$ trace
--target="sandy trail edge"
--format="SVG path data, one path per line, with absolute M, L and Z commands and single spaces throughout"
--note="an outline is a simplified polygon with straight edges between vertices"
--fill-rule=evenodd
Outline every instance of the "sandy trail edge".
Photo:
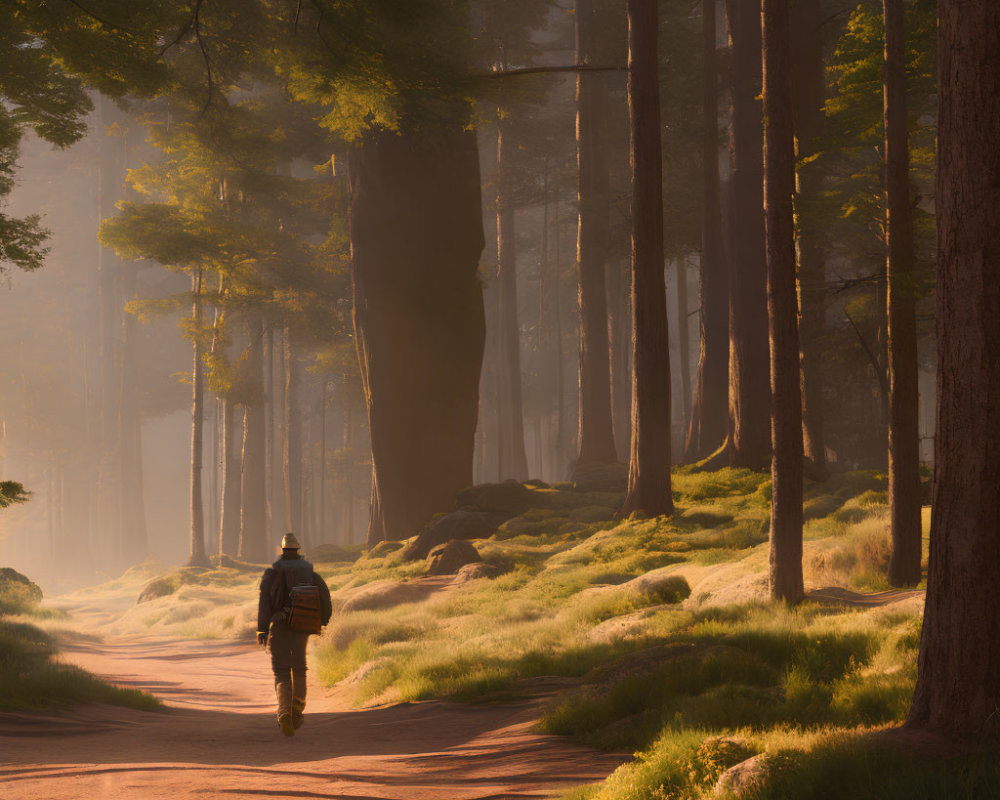
M 169 712 L 156 714 L 98 705 L 62 712 L 0 714 L 0 796 L 5 800 L 76 800 L 87 797 L 153 800 L 160 798 L 336 798 L 340 800 L 476 800 L 543 797 L 568 786 L 600 780 L 629 757 L 621 754 L 602 754 L 530 730 L 540 711 L 539 700 L 511 706 L 471 707 L 442 702 L 400 704 L 361 710 L 348 710 L 340 696 L 312 680 L 305 724 L 293 739 L 282 736 L 275 725 L 269 661 L 265 653 L 249 643 L 152 639 L 64 643 L 63 658 L 121 684 L 148 690 L 168 703 Z

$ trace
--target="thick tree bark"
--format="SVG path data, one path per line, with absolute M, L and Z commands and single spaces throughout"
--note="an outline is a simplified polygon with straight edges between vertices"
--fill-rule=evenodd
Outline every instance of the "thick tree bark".
M 797 319 L 793 201 L 795 185 L 795 160 L 790 78 L 791 69 L 789 7 L 788 0 L 762 0 L 765 183 L 764 190 L 766 222 L 767 298 L 770 340 L 770 358 L 772 458 L 772 486 L 769 583 L 772 598 L 796 604 L 803 598 L 802 551 L 803 450 L 799 350 Z
M 628 301 L 627 264 L 609 260 L 606 271 L 606 281 L 609 321 L 612 414 L 616 455 L 617 460 L 627 464 L 631 432 L 631 409 L 630 390 L 631 380 L 629 356 L 631 345 L 631 316 Z
M 266 537 L 266 496 L 267 488 L 265 464 L 265 411 L 263 401 L 258 399 L 244 405 L 243 423 L 241 488 L 239 559 L 259 562 L 267 559 L 270 551 Z M 247 325 L 247 357 L 246 368 L 254 383 L 263 379 L 263 346 L 264 326 L 260 313 L 252 313 Z
M 690 339 L 689 335 L 687 275 L 687 266 L 684 254 L 677 254 L 676 259 L 678 333 L 679 368 L 682 400 L 683 430 L 688 429 L 691 411 Z
M 650 516 L 672 513 L 671 476 L 671 407 L 669 351 L 663 249 L 662 162 L 658 76 L 658 20 L 656 0 L 628 0 L 629 61 L 628 92 L 632 157 L 632 289 L 633 319 L 632 424 L 628 487 L 622 513 L 638 511 Z
M 915 586 L 921 580 L 921 514 L 919 460 L 919 406 L 917 344 L 915 309 L 915 255 L 910 203 L 908 140 L 905 86 L 905 56 L 902 0 L 884 0 L 885 43 L 883 85 L 884 91 L 887 276 L 888 355 L 890 408 L 888 438 L 890 520 L 892 543 L 888 578 L 892 586 Z
M 497 380 L 498 441 L 499 479 L 527 480 L 528 472 L 524 433 L 520 345 L 520 328 L 518 314 L 515 227 L 515 210 L 510 182 L 509 147 L 509 132 L 501 111 L 498 119 L 496 160 L 497 176 L 496 210 L 497 226 L 497 269 L 499 312 Z
M 222 452 L 221 463 L 222 467 L 220 519 L 219 526 L 219 553 L 234 556 L 238 554 L 240 527 L 240 450 L 236 445 L 237 413 L 235 403 L 224 399 L 222 409 Z
M 479 381 L 485 332 L 482 292 L 476 271 L 484 243 L 481 216 L 478 152 L 474 136 L 457 123 L 446 127 L 429 126 L 400 135 L 385 131 L 370 132 L 352 151 L 350 168 L 355 330 L 368 413 L 373 465 L 372 504 L 367 543 L 407 538 L 415 534 L 435 513 L 452 510 L 457 492 L 471 483 Z
M 318 504 L 316 542 L 321 543 L 328 542 L 328 537 L 326 528 L 327 460 L 327 415 L 328 393 L 328 381 L 325 375 L 321 382 L 318 409 L 319 413 L 318 470 Z
M 189 565 L 196 566 L 208 566 L 204 534 L 204 511 L 202 489 L 203 430 L 204 416 L 203 408 L 204 382 L 202 363 L 201 331 L 202 323 L 202 271 L 199 267 L 192 276 L 194 341 L 193 346 L 192 389 L 192 425 L 190 471 L 190 529 L 191 533 Z
M 290 332 L 286 326 L 284 334 L 283 361 L 284 365 L 285 383 L 283 414 L 284 443 L 282 457 L 282 468 L 285 504 L 285 513 L 284 522 L 287 531 L 295 532 L 302 542 L 308 537 L 303 525 L 302 438 L 301 368 L 293 349 Z
M 1000 393 L 1000 147 L 1000 6 L 994 0 L 941 0 L 938 6 L 938 168 L 935 194 L 937 215 L 937 392 L 938 396 L 930 564 L 916 688 L 908 725 L 928 727 L 954 738 L 976 742 L 1000 734 L 1000 609 L 995 596 L 1000 573 L 1000 422 L 996 401 Z
M 798 159 L 801 164 L 796 174 L 800 207 L 798 211 L 799 325 L 802 377 L 804 454 L 810 477 L 821 481 L 828 476 L 825 450 L 822 367 L 826 309 L 825 292 L 825 252 L 820 222 L 814 209 L 822 190 L 823 166 L 814 160 L 824 128 L 825 76 L 822 35 L 823 15 L 820 0 L 798 0 L 792 6 L 792 84 Z
M 612 418 L 607 299 L 605 281 L 605 267 L 608 255 L 610 199 L 607 129 L 609 109 L 607 75 L 577 72 L 576 91 L 576 132 L 578 179 L 577 261 L 579 276 L 580 347 L 579 370 L 579 419 L 577 464 L 617 462 Z M 576 0 L 575 11 L 576 63 L 589 64 L 602 60 L 597 44 L 601 34 L 597 3 L 593 0 Z
M 703 221 L 700 272 L 700 347 L 695 390 L 685 450 L 685 461 L 694 462 L 714 452 L 725 440 L 728 430 L 729 310 L 729 277 L 723 240 L 720 183 L 718 163 L 718 87 L 716 45 L 716 0 L 702 0 L 704 72 L 703 79 L 703 126 L 702 145 Z
M 732 166 L 733 222 L 730 270 L 730 324 L 729 393 L 733 465 L 761 470 L 768 464 L 770 449 L 768 413 L 768 325 L 766 291 L 767 271 L 764 236 L 762 139 L 761 92 L 761 20 L 759 0 L 726 0 L 731 51 L 732 113 L 730 146 Z

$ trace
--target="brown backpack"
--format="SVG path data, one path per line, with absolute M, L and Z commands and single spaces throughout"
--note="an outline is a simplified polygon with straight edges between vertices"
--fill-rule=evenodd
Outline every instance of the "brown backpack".
M 291 630 L 312 634 L 319 634 L 322 629 L 322 615 L 319 588 L 314 584 L 312 564 L 303 560 L 297 560 L 290 564 L 283 564 L 279 561 L 274 565 L 281 568 L 281 580 L 276 583 L 282 588 L 282 595 L 287 598 L 283 608 L 286 624 Z

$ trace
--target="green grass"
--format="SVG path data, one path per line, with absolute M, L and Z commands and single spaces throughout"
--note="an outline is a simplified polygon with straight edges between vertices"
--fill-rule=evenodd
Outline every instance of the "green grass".
M 61 707 L 89 703 L 106 703 L 150 711 L 161 709 L 161 704 L 153 697 L 140 691 L 112 686 L 81 669 L 55 661 L 56 650 L 50 637 L 33 625 L 0 619 L 0 710 Z

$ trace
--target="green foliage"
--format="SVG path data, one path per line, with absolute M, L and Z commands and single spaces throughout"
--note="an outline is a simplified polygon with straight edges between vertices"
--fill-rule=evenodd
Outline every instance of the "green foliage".
M 42 590 L 35 583 L 25 576 L 10 568 L 4 566 L 0 571 L 0 615 L 9 614 L 33 613 L 42 599 Z
M 58 55 L 47 41 L 39 38 L 23 13 L 35 4 L 24 2 L 4 3 L 0 9 L 0 201 L 13 190 L 19 145 L 24 133 L 29 130 L 57 147 L 67 147 L 83 135 L 85 128 L 83 118 L 92 106 L 79 80 L 67 74 L 61 66 Z M 11 265 L 28 271 L 40 267 L 48 250 L 43 246 L 47 235 L 37 215 L 18 220 L 0 212 L 0 272 Z
M 27 502 L 30 498 L 30 493 L 25 489 L 21 483 L 14 481 L 2 481 L 0 484 L 0 509 L 6 508 L 12 505 Z

